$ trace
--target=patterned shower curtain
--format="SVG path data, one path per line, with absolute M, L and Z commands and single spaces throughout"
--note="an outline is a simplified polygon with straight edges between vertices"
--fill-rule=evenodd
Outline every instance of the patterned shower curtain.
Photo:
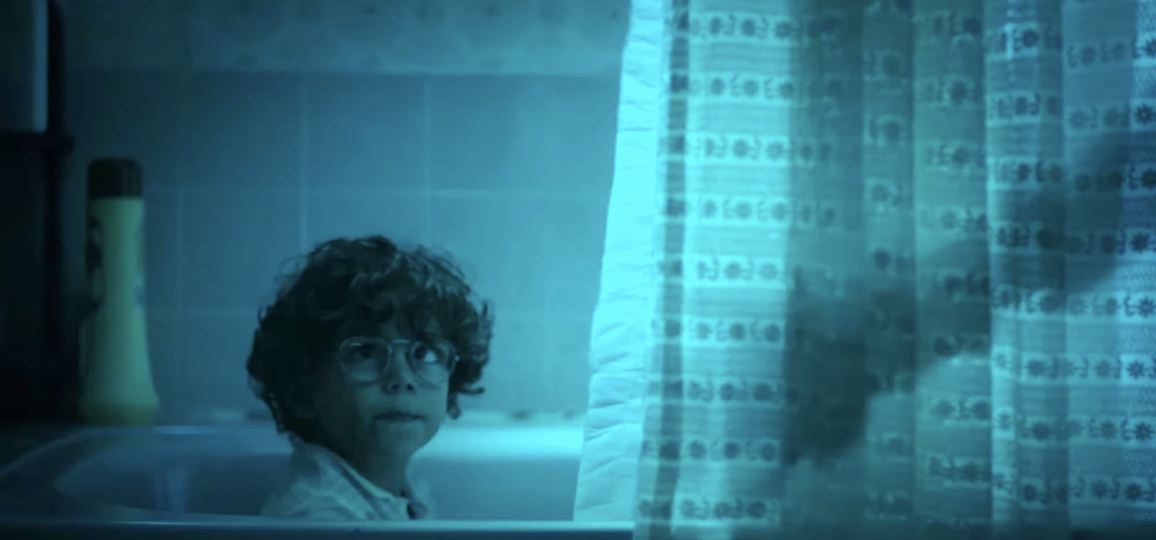
M 1067 530 L 1114 530 L 1156 519 L 1156 0 L 635 0 L 635 13 L 663 4 L 666 21 L 663 83 L 667 85 L 660 130 L 659 274 L 655 352 L 648 373 L 634 536 L 643 539 L 1067 538 Z

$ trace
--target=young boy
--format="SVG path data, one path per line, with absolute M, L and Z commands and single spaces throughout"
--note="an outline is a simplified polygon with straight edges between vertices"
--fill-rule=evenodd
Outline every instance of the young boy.
M 488 305 L 477 300 L 456 266 L 423 248 L 403 249 L 381 235 L 356 239 L 337 239 L 321 244 L 306 256 L 303 266 L 283 278 L 275 300 L 261 312 L 247 366 L 253 390 L 268 406 L 280 432 L 287 432 L 293 447 L 288 481 L 265 504 L 262 515 L 319 520 L 402 520 L 429 517 L 429 499 L 414 490 L 406 473 L 411 456 L 432 439 L 445 417 L 459 417 L 458 395 L 482 393 L 476 385 L 488 360 L 493 321 Z

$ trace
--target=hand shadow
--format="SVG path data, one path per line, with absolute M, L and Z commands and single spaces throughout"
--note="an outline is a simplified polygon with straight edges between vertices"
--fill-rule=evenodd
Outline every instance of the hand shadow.
M 905 281 L 910 285 L 838 298 L 829 291 L 833 284 L 822 281 L 830 278 L 794 271 L 795 287 L 790 295 L 783 362 L 786 412 L 782 458 L 787 467 L 807 460 L 822 468 L 864 441 L 871 401 L 885 392 L 912 392 L 923 374 L 961 352 L 949 347 L 928 352 L 917 362 L 915 345 L 921 310 L 933 302 L 938 316 L 948 309 L 952 324 L 959 323 L 962 333 L 984 334 L 984 347 L 991 343 L 991 271 L 995 268 L 1001 284 L 1060 290 L 1069 295 L 1086 293 L 1110 274 L 1112 264 L 1103 264 L 1078 276 L 1069 275 L 1063 254 L 1075 249 L 1078 242 L 1102 249 L 1102 236 L 1119 229 L 1122 209 L 1120 186 L 1127 168 L 1128 136 L 1123 135 L 1086 154 L 1098 156 L 1086 168 L 1073 172 L 1062 188 L 1040 192 L 1032 201 L 1022 197 L 1014 206 L 1001 206 L 1002 223 L 1028 223 L 1062 233 L 1060 240 L 1041 247 L 1039 237 L 1030 238 L 1032 248 L 1055 253 L 1050 266 L 1027 267 L 1024 257 L 990 260 L 982 237 L 944 248 L 944 252 L 979 253 L 980 258 L 955 266 L 968 272 L 969 287 L 980 283 L 979 302 L 972 301 L 970 309 L 951 303 L 950 283 L 917 296 L 912 278 Z M 878 353 L 868 359 L 866 335 L 881 330 L 880 321 L 890 330 L 910 334 L 910 347 L 889 351 L 882 361 Z M 1078 205 L 1066 194 L 1074 184 Z M 986 237 L 998 236 L 997 225 L 991 225 Z M 1088 201 L 1097 196 L 1094 212 L 1088 213 Z M 986 356 L 990 349 L 964 351 Z M 943 253 L 930 255 L 931 260 L 945 260 Z

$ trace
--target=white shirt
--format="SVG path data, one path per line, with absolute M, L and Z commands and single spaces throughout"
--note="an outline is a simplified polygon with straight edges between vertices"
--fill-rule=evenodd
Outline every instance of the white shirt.
M 432 513 L 427 489 L 415 490 L 412 482 L 407 482 L 403 497 L 397 497 L 368 481 L 342 458 L 325 447 L 308 443 L 290 434 L 290 441 L 294 449 L 289 462 L 289 474 L 286 482 L 270 496 L 262 508 L 261 515 L 272 517 L 304 519 L 319 521 L 352 521 L 429 519 Z

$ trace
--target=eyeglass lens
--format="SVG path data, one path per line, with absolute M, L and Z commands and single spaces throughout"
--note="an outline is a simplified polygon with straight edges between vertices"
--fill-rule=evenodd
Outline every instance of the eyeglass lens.
M 349 340 L 342 345 L 339 355 L 342 366 L 349 375 L 365 382 L 379 380 L 389 368 L 398 350 L 404 351 L 404 356 L 412 373 L 429 383 L 439 384 L 447 378 L 452 368 L 452 356 L 446 347 L 429 344 L 423 341 L 413 340 L 387 340 L 370 338 Z

